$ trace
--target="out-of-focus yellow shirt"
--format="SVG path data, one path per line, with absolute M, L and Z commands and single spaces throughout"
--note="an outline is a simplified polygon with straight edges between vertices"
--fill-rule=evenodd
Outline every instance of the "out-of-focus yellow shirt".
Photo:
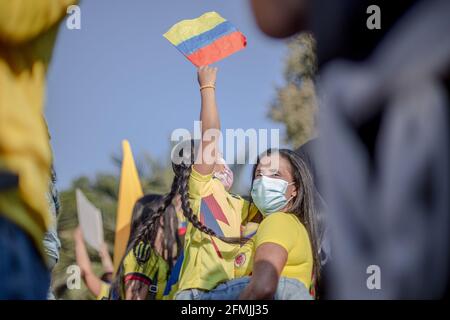
M 77 0 L 0 0 L 0 169 L 12 172 L 19 176 L 19 187 L 0 192 L 0 214 L 20 226 L 31 236 L 40 252 L 43 253 L 43 237 L 51 219 L 46 198 L 50 173 L 51 155 L 49 144 L 49 138 L 43 114 L 45 83 L 46 73 L 55 41 L 58 25 L 65 15 L 68 6 L 77 2 Z

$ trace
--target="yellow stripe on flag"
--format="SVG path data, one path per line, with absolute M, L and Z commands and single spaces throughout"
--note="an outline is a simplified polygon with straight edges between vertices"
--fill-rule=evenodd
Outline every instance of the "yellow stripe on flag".
M 168 30 L 163 36 L 174 45 L 176 46 L 182 42 L 212 29 L 218 25 L 226 20 L 217 13 L 215 12 L 208 12 L 195 19 L 189 19 L 183 20 L 177 23 Z
M 134 160 L 130 145 L 127 140 L 122 140 L 123 156 L 120 183 L 115 235 L 114 256 L 114 267 L 116 271 L 125 252 L 127 244 L 129 238 L 132 215 L 132 211 L 135 203 L 139 198 L 143 196 L 143 193 Z

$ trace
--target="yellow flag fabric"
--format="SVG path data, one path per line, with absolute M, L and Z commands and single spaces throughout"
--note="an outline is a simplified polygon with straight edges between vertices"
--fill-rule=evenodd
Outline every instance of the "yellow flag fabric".
M 118 207 L 117 212 L 115 238 L 114 255 L 114 266 L 116 271 L 125 252 L 127 243 L 129 238 L 131 220 L 132 216 L 132 211 L 135 203 L 139 198 L 143 196 L 143 193 L 134 160 L 129 142 L 125 139 L 122 143 L 123 152 L 123 156 L 120 181 Z
M 194 19 L 189 19 L 183 20 L 179 22 L 170 28 L 163 36 L 168 40 L 174 45 L 176 46 L 185 41 L 213 29 L 220 24 L 227 21 L 216 12 L 207 12 L 198 18 Z

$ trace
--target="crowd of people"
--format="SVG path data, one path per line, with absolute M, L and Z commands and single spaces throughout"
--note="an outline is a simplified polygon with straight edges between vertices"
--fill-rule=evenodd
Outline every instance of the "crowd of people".
M 172 161 L 174 176 L 170 192 L 165 195 L 145 195 L 136 202 L 133 212 L 131 230 L 126 252 L 114 279 L 98 278 L 93 274 L 79 229 L 75 234 L 77 263 L 81 268 L 84 281 L 91 292 L 100 299 L 171 299 L 190 300 L 195 299 L 210 300 L 233 299 L 314 299 L 320 278 L 320 240 L 318 236 L 314 201 L 317 192 L 308 165 L 296 152 L 286 149 L 270 149 L 261 154 L 254 168 L 250 201 L 230 192 L 233 182 L 233 173 L 218 150 L 216 141 L 204 139 L 197 148 L 193 140 L 183 141 L 173 148 L 183 161 Z M 217 68 L 199 67 L 198 74 L 201 97 L 201 112 L 202 130 L 216 129 L 220 135 L 219 115 L 216 105 L 215 92 Z M 104 262 L 105 250 L 101 255 L 105 273 L 111 276 L 111 269 Z M 197 150 L 208 150 L 208 154 Z
M 163 195 L 148 194 L 139 199 L 134 206 L 127 249 L 116 272 L 106 247 L 100 250 L 104 274 L 100 277 L 93 272 L 80 229 L 74 232 L 76 259 L 87 287 L 98 299 L 219 300 L 251 299 L 304 300 L 323 298 L 434 298 L 448 294 L 449 237 L 448 164 L 448 98 L 450 73 L 449 2 L 444 0 L 422 1 L 400 1 L 387 7 L 382 31 L 362 30 L 359 24 L 369 1 L 324 1 L 252 0 L 251 4 L 257 23 L 263 32 L 274 37 L 283 38 L 305 30 L 312 31 L 317 40 L 321 90 L 319 137 L 298 150 L 269 149 L 261 153 L 253 169 L 249 196 L 230 193 L 234 176 L 218 149 L 219 136 L 205 132 L 220 132 L 220 118 L 215 95 L 218 67 L 202 66 L 197 69 L 200 97 L 201 141 L 187 140 L 175 145 L 172 162 L 174 176 L 170 191 Z M 49 268 L 57 263 L 59 246 L 54 226 L 58 209 L 48 131 L 43 115 L 45 78 L 59 23 L 74 0 L 0 1 L 0 299 L 44 299 L 51 296 Z M 387 280 L 380 291 L 367 288 L 367 266 L 377 264 Z M 425 50 L 410 51 L 419 42 L 438 48 L 432 54 Z

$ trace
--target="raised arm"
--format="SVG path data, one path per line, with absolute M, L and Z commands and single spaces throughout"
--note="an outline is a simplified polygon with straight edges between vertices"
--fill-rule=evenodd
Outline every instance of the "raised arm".
M 213 172 L 218 150 L 217 149 L 217 144 L 220 133 L 220 122 L 216 102 L 215 87 L 217 68 L 208 66 L 198 67 L 198 81 L 200 86 L 201 102 L 201 107 L 200 118 L 202 130 L 202 138 L 201 145 L 194 168 L 202 175 L 207 175 Z
M 110 255 L 109 252 L 107 244 L 103 242 L 100 249 L 99 253 L 101 260 L 104 272 L 104 274 L 107 274 L 109 278 L 111 278 L 113 273 L 114 273 L 114 268 L 112 260 Z
M 101 282 L 100 278 L 96 276 L 92 269 L 91 263 L 84 241 L 81 229 L 77 227 L 74 232 L 75 250 L 76 261 L 78 266 L 80 267 L 82 277 L 87 287 L 91 292 L 91 293 L 97 297 L 101 291 Z

